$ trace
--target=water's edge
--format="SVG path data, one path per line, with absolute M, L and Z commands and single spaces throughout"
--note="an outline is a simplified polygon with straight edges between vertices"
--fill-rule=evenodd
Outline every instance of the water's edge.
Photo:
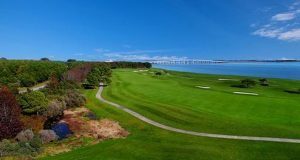
M 164 65 L 156 65 L 158 64 L 153 65 L 153 68 L 159 68 L 169 70 L 188 72 L 198 73 L 211 74 L 232 75 L 243 76 L 249 76 L 269 78 L 278 78 L 285 79 L 300 80 L 300 65 L 299 61 L 294 63 L 235 63 L 213 64 L 209 64 L 187 65 L 182 64 Z

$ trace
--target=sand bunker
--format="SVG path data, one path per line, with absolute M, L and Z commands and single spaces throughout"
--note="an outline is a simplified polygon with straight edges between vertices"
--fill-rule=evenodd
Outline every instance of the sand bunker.
M 240 80 L 234 79 L 217 79 L 220 81 L 238 81 Z
M 195 87 L 203 89 L 210 89 L 212 87 L 204 86 L 195 86 Z
M 247 95 L 256 95 L 254 96 L 260 95 L 256 93 L 244 92 L 232 92 L 236 94 Z
M 136 70 L 132 72 L 138 73 L 136 72 L 148 72 L 150 70 Z

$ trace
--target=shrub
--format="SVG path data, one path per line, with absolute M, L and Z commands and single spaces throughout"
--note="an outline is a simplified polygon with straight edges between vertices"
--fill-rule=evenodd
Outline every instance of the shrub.
M 6 139 L 2 140 L 0 143 L 0 157 L 11 156 L 29 156 L 34 154 L 40 151 L 42 146 L 41 140 L 38 136 L 34 136 L 34 138 L 28 142 L 12 142 Z
M 40 59 L 42 61 L 50 61 L 50 59 L 45 57 Z
M 269 86 L 268 80 L 265 78 L 261 79 L 259 79 L 260 85 L 263 86 Z
M 65 138 L 69 135 L 72 134 L 71 130 L 70 130 L 68 125 L 65 123 L 60 123 L 56 124 L 56 125 L 52 127 L 52 129 L 56 134 L 59 138 L 57 139 L 61 139 L 60 140 Z
M 84 83 L 81 85 L 85 88 L 83 89 L 95 89 L 95 85 Z
M 155 72 L 155 75 L 159 76 L 162 75 L 162 72 L 158 71 L 160 72 Z
M 283 90 L 286 92 L 292 94 L 300 94 L 300 89 L 298 90 Z
M 7 87 L 2 87 L 0 90 L 0 139 L 8 138 L 12 138 L 16 136 L 22 129 L 23 126 L 20 120 L 20 117 L 21 111 L 13 94 L 9 91 Z
M 30 129 L 32 129 L 34 133 L 36 133 L 44 128 L 44 124 L 47 118 L 44 116 L 32 115 L 34 116 L 23 116 L 22 115 L 21 120 L 23 123 L 25 128 Z
M 27 129 L 23 131 L 20 132 L 20 134 L 19 132 L 15 138 L 17 141 L 22 142 L 28 142 L 32 140 L 34 136 L 34 134 L 32 130 L 31 129 Z
M 48 143 L 53 141 L 58 140 L 58 136 L 56 134 L 53 130 L 41 130 L 39 133 L 39 135 L 41 139 L 43 144 Z
M 91 120 L 98 120 L 99 119 L 96 114 L 92 112 L 87 112 L 89 113 L 86 113 L 85 117 L 89 118 Z
M 79 107 L 84 105 L 86 101 L 85 97 L 77 91 L 75 90 L 68 90 L 66 94 L 65 99 L 66 105 L 68 108 Z
M 38 114 L 46 109 L 48 105 L 48 101 L 44 93 L 39 91 L 31 91 L 33 92 L 28 92 L 24 94 L 20 95 L 18 99 L 22 109 L 23 113 L 28 114 Z
M 245 88 L 249 88 L 256 85 L 256 81 L 251 79 L 244 79 L 240 81 L 240 84 L 237 84 L 231 85 L 232 87 Z
M 15 151 L 18 151 L 20 147 L 18 144 L 19 143 L 13 143 L 10 141 L 6 139 L 3 139 L 0 143 L 0 157 L 11 156 L 15 155 L 18 153 Z
M 241 84 L 245 86 L 247 88 L 251 87 L 256 85 L 256 81 L 251 79 L 243 79 L 242 81 L 241 79 Z
M 29 143 L 29 144 L 34 150 L 34 152 L 39 152 L 42 146 L 42 141 L 40 137 L 38 136 L 34 136 L 33 138 Z
M 54 117 L 63 115 L 63 112 L 65 108 L 66 110 L 66 105 L 64 101 L 63 101 L 54 100 L 50 102 L 47 108 L 43 113 L 44 116 L 49 117 Z

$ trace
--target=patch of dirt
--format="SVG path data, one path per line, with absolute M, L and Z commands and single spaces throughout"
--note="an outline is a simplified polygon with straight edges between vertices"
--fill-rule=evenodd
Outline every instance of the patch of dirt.
M 84 115 L 87 115 L 90 111 L 86 108 L 81 107 L 81 108 L 72 109 L 64 111 L 64 117 L 61 121 L 67 123 L 72 131 L 74 132 L 74 136 L 79 137 L 89 137 L 98 139 L 98 140 L 121 138 L 127 137 L 129 133 L 124 129 L 120 126 L 118 122 L 108 119 L 94 120 L 90 120 Z

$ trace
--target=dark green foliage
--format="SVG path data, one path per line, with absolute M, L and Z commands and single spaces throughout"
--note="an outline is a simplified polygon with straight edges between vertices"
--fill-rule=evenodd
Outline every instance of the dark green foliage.
M 260 85 L 263 86 L 269 86 L 268 80 L 265 78 L 261 79 L 259 79 Z
M 33 86 L 36 82 L 35 78 L 31 75 L 27 73 L 22 73 L 24 74 L 20 74 L 18 79 L 19 79 L 21 86 L 28 87 Z
M 109 62 L 108 65 L 109 63 L 112 69 L 119 68 L 150 68 L 152 67 L 151 63 L 145 62 L 146 63 L 140 62 Z
M 300 89 L 296 90 L 284 90 L 285 92 L 293 94 L 300 94 Z
M 24 94 L 19 95 L 18 99 L 19 103 L 21 106 L 23 113 L 28 114 L 38 114 L 42 112 L 47 108 L 48 104 L 48 100 L 43 92 L 37 91 L 31 91 L 33 92 L 28 92 Z
M 76 59 L 68 59 L 67 62 L 76 62 Z
M 109 84 L 111 82 L 109 78 L 111 75 L 111 70 L 108 66 L 102 65 L 104 66 L 98 66 L 92 69 L 90 73 L 87 76 L 87 80 L 88 84 L 96 86 L 99 85 L 100 82 L 107 84 Z
M 25 86 L 25 87 L 34 85 L 34 84 L 42 82 L 48 80 L 51 75 L 56 75 L 54 76 L 60 77 L 67 70 L 67 66 L 64 62 L 44 61 L 37 61 L 15 60 L 5 60 L 7 61 L 0 60 L 0 84 L 3 84 L 8 85 L 11 83 L 20 83 L 21 86 Z
M 240 84 L 238 84 L 230 85 L 233 87 L 244 88 L 248 88 L 252 87 L 256 85 L 256 81 L 251 79 L 244 79 L 240 81 Z
M 159 72 L 155 72 L 155 75 L 159 76 L 162 75 L 162 72 L 158 71 Z
M 84 89 L 95 89 L 97 87 L 95 85 L 86 83 L 83 83 L 82 85 Z
M 45 57 L 40 59 L 42 61 L 50 61 L 50 59 Z
M 32 140 L 28 142 L 30 143 L 29 144 L 34 151 L 35 152 L 41 151 L 40 150 L 42 146 L 42 142 L 41 140 L 38 136 L 34 136 Z
M 247 88 L 251 87 L 256 85 L 256 81 L 251 79 L 243 79 L 242 81 L 241 79 L 241 84 L 245 86 Z

